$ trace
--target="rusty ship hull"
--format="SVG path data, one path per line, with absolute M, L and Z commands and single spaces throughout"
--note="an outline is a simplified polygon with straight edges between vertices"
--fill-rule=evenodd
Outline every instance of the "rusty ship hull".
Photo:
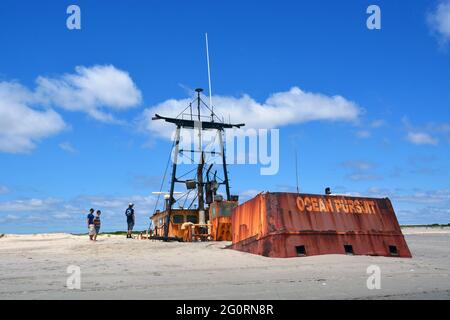
M 410 258 L 411 254 L 403 235 L 390 200 L 357 197 L 316 195 L 291 193 L 263 193 L 237 207 L 234 211 L 232 217 L 232 249 L 264 256 L 282 258 L 328 254 L 344 254 L 403 257 Z

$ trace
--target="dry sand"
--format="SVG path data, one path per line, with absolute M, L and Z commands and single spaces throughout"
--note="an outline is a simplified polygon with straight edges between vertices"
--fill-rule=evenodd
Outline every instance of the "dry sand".
M 84 236 L 75 236 L 66 234 L 8 235 L 0 239 L 0 299 L 450 299 L 450 229 L 409 228 L 404 230 L 408 244 L 413 254 L 414 259 L 360 256 L 332 255 L 286 259 L 274 259 L 239 252 L 223 248 L 230 243 L 166 243 L 143 240 L 128 240 L 123 236 L 102 236 L 97 243 L 92 243 Z M 378 265 L 382 270 L 381 290 L 369 290 L 366 285 L 367 275 L 366 270 L 369 265 Z M 81 290 L 69 290 L 66 286 L 68 265 L 76 265 L 81 267 Z

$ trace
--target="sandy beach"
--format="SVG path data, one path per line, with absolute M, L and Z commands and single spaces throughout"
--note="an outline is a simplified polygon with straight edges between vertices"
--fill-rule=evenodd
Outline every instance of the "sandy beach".
M 6 235 L 0 239 L 0 299 L 450 299 L 450 228 L 407 228 L 403 231 L 413 255 L 413 259 L 360 256 L 333 255 L 284 259 L 275 259 L 233 251 L 225 248 L 230 243 L 224 242 L 182 243 L 167 243 L 144 240 L 128 240 L 123 236 L 101 236 L 96 243 L 90 242 L 87 237 L 64 234 Z M 372 264 L 381 268 L 381 289 L 369 290 L 366 285 L 367 269 Z M 69 265 L 79 266 L 81 271 L 81 289 L 68 290 L 66 283 L 68 276 L 67 269 Z

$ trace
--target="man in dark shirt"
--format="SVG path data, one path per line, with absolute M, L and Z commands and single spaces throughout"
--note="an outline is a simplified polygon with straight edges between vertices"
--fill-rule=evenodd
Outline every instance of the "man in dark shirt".
M 132 233 L 135 222 L 134 205 L 133 203 L 130 203 L 128 207 L 125 212 L 125 214 L 127 218 L 127 224 L 128 228 L 127 235 L 127 239 L 130 238 L 132 238 Z
M 90 240 L 94 240 L 95 232 L 95 228 L 94 221 L 95 217 L 93 213 L 94 213 L 94 209 L 92 208 L 91 207 L 90 212 L 87 216 L 87 222 L 89 233 Z

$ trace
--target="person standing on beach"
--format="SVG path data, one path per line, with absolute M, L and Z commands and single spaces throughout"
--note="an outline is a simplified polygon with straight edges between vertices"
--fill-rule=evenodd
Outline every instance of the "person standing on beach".
M 95 217 L 93 213 L 94 213 L 94 209 L 92 208 L 91 207 L 90 212 L 87 216 L 87 223 L 89 232 L 89 236 L 90 240 L 94 240 L 95 233 L 95 229 L 94 222 Z
M 132 232 L 134 227 L 135 221 L 134 205 L 133 203 L 129 203 L 129 205 L 125 212 L 125 214 L 127 218 L 127 224 L 128 228 L 127 235 L 127 239 L 130 238 L 132 238 Z
M 94 219 L 95 233 L 93 240 L 96 241 L 99 233 L 100 232 L 101 222 L 100 218 L 101 212 L 102 211 L 98 210 L 97 209 L 96 216 Z
M 155 228 L 152 218 L 150 217 L 149 231 L 149 235 L 151 236 L 155 236 Z

